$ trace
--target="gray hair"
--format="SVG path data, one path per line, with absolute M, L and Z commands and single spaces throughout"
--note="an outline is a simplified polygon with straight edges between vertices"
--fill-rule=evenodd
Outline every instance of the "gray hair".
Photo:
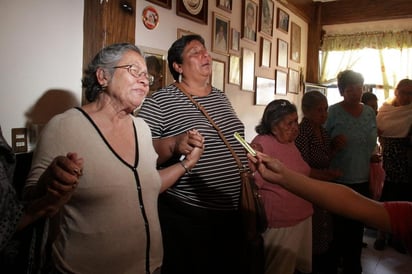
M 82 81 L 82 87 L 85 88 L 85 93 L 86 99 L 90 102 L 95 101 L 97 97 L 105 88 L 98 82 L 96 73 L 99 68 L 103 69 L 108 74 L 112 75 L 115 67 L 126 52 L 131 51 L 137 52 L 140 55 L 142 55 L 140 49 L 135 45 L 128 43 L 116 43 L 108 46 L 100 50 L 89 64 L 87 68 L 84 72 L 84 75 Z

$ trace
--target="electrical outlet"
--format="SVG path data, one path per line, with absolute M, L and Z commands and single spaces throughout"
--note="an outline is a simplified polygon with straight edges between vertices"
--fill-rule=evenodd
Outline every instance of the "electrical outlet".
M 28 140 L 27 135 L 27 129 L 25 128 L 12 128 L 11 132 L 12 138 L 12 146 L 13 150 L 15 153 L 22 152 L 27 152 L 28 144 L 27 145 Z

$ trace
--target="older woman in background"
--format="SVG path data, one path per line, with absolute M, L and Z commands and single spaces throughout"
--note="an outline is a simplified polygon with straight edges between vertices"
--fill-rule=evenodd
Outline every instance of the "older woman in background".
M 265 180 L 257 173 L 255 179 L 264 203 L 268 221 L 268 229 L 264 232 L 265 274 L 292 274 L 297 270 L 306 273 L 311 273 L 312 249 L 312 225 L 311 218 L 313 211 L 311 203 L 299 197 L 280 186 Z M 266 106 L 260 124 L 256 126 L 257 135 L 252 141 L 252 146 L 270 156 L 278 159 L 291 169 L 303 174 L 310 175 L 310 166 L 305 162 L 295 144 L 295 140 L 298 135 L 298 116 L 296 107 L 287 100 L 280 99 L 273 101 Z
M 375 113 L 372 108 L 361 103 L 361 99 L 364 79 L 361 74 L 351 70 L 347 70 L 339 73 L 337 77 L 339 91 L 344 100 L 329 107 L 328 118 L 326 122 L 325 127 L 329 135 L 333 138 L 339 135 L 345 135 L 345 146 L 335 154 L 331 161 L 331 168 L 336 168 L 342 170 L 342 175 L 332 181 L 345 185 L 365 196 L 369 196 L 369 171 L 370 159 L 376 145 L 377 131 Z M 364 226 L 361 222 L 334 215 L 333 223 L 334 231 L 334 237 L 332 245 L 336 267 L 338 268 L 340 260 L 342 263 L 342 270 L 344 274 L 358 274 L 362 273 L 361 256 L 363 241 Z
M 328 104 L 326 96 L 318 91 L 314 90 L 305 93 L 302 98 L 301 108 L 304 116 L 299 126 L 299 134 L 295 141 L 296 145 L 301 153 L 304 160 L 308 163 L 311 168 L 310 177 L 329 181 L 341 175 L 341 171 L 329 169 L 332 155 L 340 148 L 338 147 L 332 148 L 330 138 L 323 125 L 326 121 L 328 114 Z M 330 260 L 330 253 L 329 251 L 333 236 L 332 217 L 328 211 L 314 205 L 314 213 L 312 218 L 313 248 L 313 274 L 330 273 L 331 269 Z M 339 144 L 339 142 L 334 143 Z

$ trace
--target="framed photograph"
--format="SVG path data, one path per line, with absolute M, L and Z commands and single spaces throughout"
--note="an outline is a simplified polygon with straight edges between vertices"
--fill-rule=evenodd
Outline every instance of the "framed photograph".
M 228 44 L 229 38 L 229 34 L 230 26 L 229 19 L 223 16 L 216 13 L 213 13 L 213 22 L 212 43 L 212 51 L 218 53 L 227 55 L 226 54 L 228 53 L 229 43 Z
M 252 50 L 246 48 L 242 48 L 242 72 L 241 85 L 241 89 L 247 91 L 254 91 L 254 78 L 255 72 L 254 74 L 255 66 L 255 52 Z
M 261 40 L 260 51 L 261 55 L 260 62 L 260 66 L 263 67 L 270 68 L 271 54 L 271 50 L 272 44 L 269 40 L 262 37 Z
M 291 24 L 291 42 L 290 59 L 296 62 L 300 62 L 301 39 L 301 30 L 300 26 L 293 22 Z
M 285 41 L 281 39 L 277 39 L 277 66 L 280 67 L 287 68 L 288 64 L 288 43 Z
M 212 62 L 212 69 L 211 82 L 212 86 L 213 86 L 222 91 L 224 91 L 224 86 L 225 66 L 225 62 L 219 60 L 213 59 Z
M 231 12 L 232 10 L 232 0 L 216 0 L 217 4 L 217 7 L 224 10 L 228 12 Z
M 273 20 L 274 2 L 271 0 L 261 0 L 260 3 L 260 32 L 261 32 L 270 36 L 274 35 L 273 34 Z
M 279 95 L 286 95 L 287 93 L 287 73 L 283 71 L 277 70 L 276 71 L 276 94 Z
M 229 67 L 228 82 L 231 83 L 229 84 L 240 85 L 240 58 L 239 56 L 231 55 L 229 58 Z
M 165 8 L 170 9 L 172 8 L 172 0 L 147 0 L 147 1 L 158 5 Z
M 257 4 L 254 2 L 250 0 L 243 0 L 242 25 L 242 37 L 251 41 L 256 41 L 257 19 Z
M 289 25 L 289 14 L 287 13 L 283 10 L 279 8 L 277 10 L 277 29 L 278 29 L 286 33 L 288 33 Z
M 268 104 L 275 99 L 275 80 L 273 79 L 266 78 L 260 77 L 256 77 L 256 85 L 255 104 L 258 105 L 266 105 Z
M 191 20 L 201 24 L 207 25 L 208 17 L 208 1 L 194 1 L 180 0 L 176 0 L 176 13 L 177 15 Z
M 231 50 L 234 51 L 239 51 L 240 37 L 240 32 L 233 28 L 231 30 Z
M 196 34 L 190 31 L 178 28 L 177 29 L 177 38 L 181 38 L 183 36 L 187 35 L 191 35 Z
M 288 92 L 298 94 L 300 90 L 300 76 L 299 71 L 289 68 L 288 81 Z
M 304 82 L 304 92 L 307 92 L 315 90 L 320 92 L 326 96 L 327 96 L 327 87 L 319 84 L 310 83 L 306 82 L 305 84 Z
M 159 49 L 139 45 L 139 47 L 142 51 L 143 55 L 145 58 L 147 64 L 148 72 L 154 76 L 155 76 L 155 83 L 151 86 L 149 88 L 150 91 L 154 91 L 156 88 L 155 84 L 161 82 L 162 87 L 166 86 L 173 83 L 174 81 L 173 77 L 168 68 L 167 55 L 167 51 Z M 156 76 L 160 76 L 158 77 L 163 79 L 156 81 Z M 158 67 L 159 63 L 161 64 L 161 68 Z M 160 70 L 160 74 L 156 74 L 159 72 Z

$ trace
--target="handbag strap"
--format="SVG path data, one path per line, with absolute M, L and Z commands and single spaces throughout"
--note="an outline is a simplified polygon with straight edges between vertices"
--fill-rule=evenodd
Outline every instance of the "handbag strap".
M 203 106 L 200 103 L 193 99 L 193 98 L 180 83 L 175 83 L 175 86 L 181 90 L 183 94 L 185 94 L 189 99 L 202 113 L 205 116 L 215 129 L 233 156 L 238 166 L 240 171 L 246 169 L 242 164 L 241 160 L 240 159 L 234 150 L 221 131 L 219 127 L 210 116 Z

